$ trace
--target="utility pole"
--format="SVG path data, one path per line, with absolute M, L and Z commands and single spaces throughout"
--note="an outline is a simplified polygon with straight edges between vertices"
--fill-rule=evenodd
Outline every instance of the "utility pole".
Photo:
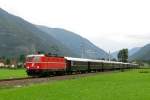
M 36 53 L 36 49 L 34 44 L 31 45 L 31 50 L 34 55 Z
M 110 51 L 109 49 L 109 62 L 111 60 L 111 56 Z
M 82 42 L 80 46 L 81 50 L 81 58 L 84 58 L 84 44 Z

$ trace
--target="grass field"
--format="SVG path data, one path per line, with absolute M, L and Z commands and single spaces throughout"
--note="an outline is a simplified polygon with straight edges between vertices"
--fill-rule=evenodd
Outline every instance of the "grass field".
M 94 76 L 92 76 L 81 78 L 69 80 L 60 81 L 45 83 L 39 84 L 16 88 L 8 89 L 4 89 L 0 90 L 0 100 L 50 100 L 150 100 L 150 70 L 148 69 L 139 69 L 141 70 L 136 70 L 121 72 L 116 72 L 101 74 Z
M 27 76 L 25 70 L 26 69 L 0 69 L 0 79 L 6 79 L 13 78 L 26 77 Z

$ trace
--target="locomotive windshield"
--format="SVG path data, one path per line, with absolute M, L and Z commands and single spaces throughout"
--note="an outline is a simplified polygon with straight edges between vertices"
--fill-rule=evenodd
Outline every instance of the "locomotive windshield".
M 31 56 L 33 57 L 28 57 L 27 56 L 26 61 L 31 62 L 36 62 L 40 61 L 40 56 Z
M 40 61 L 40 57 L 39 56 L 35 56 L 33 60 L 35 62 L 36 62 Z
M 26 60 L 28 62 L 32 62 L 33 61 L 33 57 L 27 57 Z

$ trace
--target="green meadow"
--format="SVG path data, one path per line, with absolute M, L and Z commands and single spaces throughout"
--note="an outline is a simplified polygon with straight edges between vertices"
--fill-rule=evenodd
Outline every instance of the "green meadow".
M 150 69 L 135 69 L 137 70 L 132 70 L 121 72 L 116 71 L 111 73 L 107 73 L 99 74 L 94 76 L 84 77 L 68 80 L 50 82 L 46 83 L 38 84 L 33 84 L 28 86 L 5 89 L 1 89 L 0 92 L 0 100 L 150 100 Z
M 0 79 L 9 79 L 14 78 L 27 77 L 27 75 L 25 69 L 0 69 Z

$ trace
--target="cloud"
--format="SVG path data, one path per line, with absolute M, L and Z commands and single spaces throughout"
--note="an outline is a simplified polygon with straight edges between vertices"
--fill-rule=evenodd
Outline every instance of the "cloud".
M 84 37 L 85 37 L 91 41 L 97 46 L 106 50 L 112 50 L 114 51 L 123 48 L 130 48 L 138 46 L 142 46 L 148 43 L 150 43 L 150 15 L 149 11 L 150 7 L 149 4 L 149 0 L 12 0 L 0 0 L 0 6 L 11 13 L 21 17 L 28 21 L 33 23 L 34 24 L 45 25 L 51 27 L 58 27 L 66 29 L 76 33 Z
M 128 38 L 135 40 L 148 41 L 150 41 L 150 33 L 142 33 L 140 34 L 133 34 L 127 35 L 127 39 Z

